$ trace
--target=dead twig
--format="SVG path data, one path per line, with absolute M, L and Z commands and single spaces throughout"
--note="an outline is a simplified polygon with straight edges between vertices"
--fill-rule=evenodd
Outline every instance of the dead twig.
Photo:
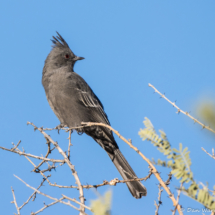
M 12 153 L 17 147 L 18 147 L 21 142 L 21 140 L 16 144 L 18 145 L 15 145 L 12 143 L 14 146 L 11 150 Z
M 36 212 L 31 212 L 31 215 L 35 215 L 43 211 L 47 208 L 53 205 L 62 201 L 63 199 L 64 201 L 64 197 L 61 198 L 47 205 L 44 203 L 44 207 L 39 210 Z
M 159 188 L 158 197 L 158 205 L 155 200 L 154 203 L 154 204 L 156 208 L 155 215 L 158 215 L 158 211 L 160 206 L 162 203 L 161 198 L 161 194 L 163 190 L 162 188 L 161 190 L 161 186 L 159 183 L 158 188 Z
M 94 125 L 99 126 L 103 126 L 108 128 L 112 131 L 121 139 L 126 143 L 140 155 L 149 165 L 152 169 L 153 173 L 161 185 L 165 190 L 169 196 L 169 197 L 172 201 L 174 206 L 177 206 L 178 213 L 181 215 L 183 214 L 181 210 L 179 209 L 181 209 L 180 205 L 177 205 L 177 202 L 170 190 L 165 183 L 161 178 L 160 175 L 157 170 L 148 158 L 145 157 L 136 147 L 132 145 L 131 141 L 129 141 L 126 139 L 117 131 L 110 126 L 106 124 L 101 123 L 83 122 L 82 121 L 82 125 L 85 126 L 92 126 Z
M 68 150 L 68 158 L 70 161 L 70 149 L 72 145 L 71 140 L 72 129 L 71 131 L 70 129 L 69 134 L 69 138 L 68 136 L 69 141 Z
M 62 197 L 63 195 L 64 199 L 67 199 L 76 203 L 82 206 L 83 207 L 84 207 L 92 212 L 92 209 L 89 207 L 81 203 L 74 198 L 73 199 L 62 194 Z
M 209 153 L 202 147 L 201 149 L 212 158 L 215 159 L 214 149 L 212 147 L 212 155 Z
M 183 183 L 181 183 L 180 188 L 178 191 L 177 200 L 177 206 L 179 204 L 179 200 L 181 192 L 183 185 Z M 173 211 L 172 215 L 175 215 L 176 211 L 176 206 Z
M 34 195 L 38 192 L 34 191 L 32 195 L 29 197 L 27 201 L 23 203 L 23 205 L 19 207 L 20 210 L 28 203 L 33 196 L 36 196 Z M 39 189 L 43 184 L 46 180 L 44 177 L 43 180 L 36 190 L 40 190 Z
M 48 150 L 45 156 L 46 159 L 51 152 L 50 145 L 50 143 L 47 139 Z M 44 160 L 31 171 L 36 172 L 37 168 L 38 170 L 40 166 L 42 166 L 43 163 L 45 163 L 45 161 Z
M 175 103 L 176 102 L 171 102 L 166 96 L 158 91 L 154 86 L 149 83 L 148 86 L 153 88 L 157 94 L 158 93 L 163 98 L 171 104 L 177 109 L 177 112 L 175 113 L 180 113 L 180 112 L 192 119 L 194 122 L 200 124 L 202 126 L 203 130 L 204 128 L 214 133 L 215 133 L 215 131 L 211 128 L 209 127 L 211 126 L 207 126 L 192 116 L 187 112 L 180 109 Z
M 72 164 L 68 158 L 65 152 L 59 147 L 58 143 L 53 140 L 52 139 L 48 134 L 44 132 L 42 128 L 40 128 L 36 127 L 33 123 L 28 122 L 27 124 L 29 124 L 33 126 L 34 128 L 34 130 L 38 130 L 43 134 L 45 138 L 49 140 L 55 147 L 64 158 L 64 160 L 67 164 L 71 170 L 74 177 L 78 186 L 80 196 L 79 194 L 79 197 L 82 204 L 85 204 L 85 200 L 84 195 L 83 188 L 77 173 L 75 170 L 74 165 L 72 165 Z M 80 210 L 81 214 L 83 214 L 85 210 L 85 207 L 81 206 L 80 205 Z
M 64 160 L 52 159 L 42 157 L 26 153 L 25 153 L 21 151 L 12 150 L 15 148 L 10 149 L 3 147 L 0 146 L 0 150 L 1 149 L 15 153 L 19 154 L 20 155 L 31 157 L 37 159 L 51 162 L 60 163 L 64 163 Z
M 73 205 L 69 202 L 65 202 L 61 200 L 50 196 L 46 194 L 41 192 L 35 188 L 33 187 L 32 187 L 24 181 L 18 177 L 19 176 L 13 175 L 22 182 L 28 187 L 32 189 L 39 194 L 44 196 L 55 201 L 57 201 L 61 203 L 69 206 L 75 209 L 76 210 L 80 211 L 81 213 L 81 209 L 78 208 Z
M 11 203 L 15 203 L 14 204 L 17 210 L 18 215 L 20 215 L 20 211 L 16 201 L 15 194 L 13 188 L 11 187 L 12 192 L 13 196 L 13 200 L 14 199 Z

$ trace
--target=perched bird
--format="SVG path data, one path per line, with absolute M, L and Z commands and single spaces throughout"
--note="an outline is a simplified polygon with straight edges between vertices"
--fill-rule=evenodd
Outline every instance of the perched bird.
M 85 58 L 76 56 L 71 50 L 66 42 L 57 31 L 58 36 L 52 38 L 53 48 L 45 60 L 45 64 L 43 69 L 42 82 L 49 104 L 63 126 L 74 127 L 81 126 L 81 122 L 98 122 L 110 125 L 109 121 L 102 104 L 98 98 L 83 78 L 73 71 L 75 62 Z M 78 132 L 83 132 L 90 136 L 106 151 L 109 156 L 124 180 L 138 178 L 120 151 L 111 131 L 108 128 L 100 126 L 83 127 L 82 130 L 78 129 Z M 126 182 L 126 183 L 132 195 L 138 199 L 147 194 L 146 188 L 138 181 Z

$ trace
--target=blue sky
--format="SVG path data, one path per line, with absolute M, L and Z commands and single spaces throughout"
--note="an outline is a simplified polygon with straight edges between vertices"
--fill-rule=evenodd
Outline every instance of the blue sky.
M 66 40 L 76 55 L 85 57 L 85 60 L 78 62 L 75 66 L 75 71 L 85 79 L 103 103 L 112 126 L 120 132 L 124 137 L 132 139 L 133 144 L 140 149 L 147 158 L 164 158 L 149 142 L 142 142 L 137 133 L 142 126 L 143 117 L 148 117 L 157 129 L 164 129 L 173 147 L 178 148 L 180 142 L 189 148 L 192 161 L 192 169 L 195 179 L 199 182 L 209 182 L 211 189 L 214 184 L 214 161 L 201 150 L 201 146 L 210 151 L 214 145 L 214 137 L 208 132 L 181 114 L 177 115 L 175 109 L 169 104 L 163 100 L 148 87 L 149 82 L 173 101 L 177 100 L 178 106 L 196 116 L 195 110 L 199 100 L 204 97 L 214 98 L 215 92 L 215 60 L 215 28 L 214 1 L 124 1 L 53 1 L 8 1 L 0 2 L 1 49 L 0 54 L 0 98 L 1 102 L 0 111 L 1 120 L 0 124 L 1 146 L 12 148 L 11 142 L 17 143 L 20 139 L 26 152 L 39 155 L 46 153 L 45 140 L 39 132 L 34 132 L 31 126 L 27 126 L 25 122 L 30 121 L 39 126 L 54 127 L 60 123 L 49 106 L 41 83 L 42 71 L 45 59 L 51 49 L 51 38 L 57 30 Z M 119 174 L 104 151 L 89 136 L 73 134 L 72 139 L 71 160 L 77 171 L 83 184 L 97 184 L 117 177 L 121 178 Z M 0 198 L 2 214 L 11 214 L 16 212 L 14 205 L 10 204 L 12 200 L 11 185 L 14 189 L 19 206 L 26 200 L 32 191 L 14 177 L 15 174 L 31 185 L 37 187 L 42 180 L 41 175 L 30 172 L 34 168 L 25 158 L 5 151 L 0 150 L 1 174 L 0 178 L 1 186 Z M 148 196 L 139 200 L 133 199 L 124 183 L 113 187 L 102 187 L 97 190 L 102 194 L 111 188 L 113 192 L 112 207 L 112 215 L 141 214 L 153 214 L 155 210 L 154 202 L 157 198 L 157 181 L 153 175 L 147 182 L 143 182 L 148 190 Z M 148 172 L 148 165 L 133 151 L 123 142 L 116 137 L 119 147 L 139 177 L 145 177 Z M 60 184 L 75 184 L 74 180 L 68 168 L 64 166 L 53 171 L 51 181 Z M 62 193 L 78 198 L 76 190 L 65 190 L 49 187 L 48 183 L 40 190 L 58 199 Z M 22 214 L 29 214 L 38 210 L 43 206 L 43 202 L 50 203 L 49 199 L 37 196 L 36 200 L 23 209 Z M 46 210 L 42 214 L 75 214 L 74 210 L 66 206 L 56 205 Z M 163 204 L 160 209 L 160 214 L 170 214 L 173 208 L 172 203 L 164 191 L 162 195 Z M 51 136 L 60 144 L 63 149 L 67 149 L 67 134 L 51 132 Z M 184 207 L 203 208 L 200 204 L 183 195 L 180 202 Z M 90 204 L 90 200 L 98 197 L 92 189 L 85 191 L 86 204 Z M 167 179 L 168 169 L 157 167 L 164 181 Z M 179 185 L 174 178 L 170 186 L 172 190 Z

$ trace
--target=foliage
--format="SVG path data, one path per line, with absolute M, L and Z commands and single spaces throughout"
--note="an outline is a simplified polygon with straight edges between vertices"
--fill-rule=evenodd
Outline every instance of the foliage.
M 189 155 L 190 153 L 187 147 L 183 148 L 181 142 L 179 145 L 179 149 L 171 148 L 171 146 L 164 131 L 159 130 L 159 134 L 157 134 L 151 122 L 147 117 L 143 122 L 146 128 L 140 129 L 139 134 L 143 141 L 148 139 L 162 154 L 166 156 L 167 160 L 165 161 L 158 159 L 157 162 L 153 161 L 155 164 L 171 168 L 171 172 L 176 178 L 176 179 L 180 180 L 180 183 L 188 183 L 187 188 L 183 187 L 182 189 L 185 194 L 201 203 L 206 207 L 210 209 L 215 209 L 215 198 L 214 194 L 211 195 L 209 190 L 207 186 L 203 185 L 203 188 L 201 189 L 199 184 L 195 181 L 193 177 L 193 173 L 191 170 L 191 160 Z
M 104 196 L 99 195 L 99 198 L 96 200 L 91 200 L 91 207 L 94 213 L 94 215 L 110 215 L 111 203 L 111 198 L 112 194 L 111 191 L 107 191 L 104 195 Z
M 204 101 L 206 102 L 201 102 L 197 109 L 197 113 L 199 116 L 201 118 L 208 124 L 213 128 L 215 128 L 215 104 L 211 101 Z

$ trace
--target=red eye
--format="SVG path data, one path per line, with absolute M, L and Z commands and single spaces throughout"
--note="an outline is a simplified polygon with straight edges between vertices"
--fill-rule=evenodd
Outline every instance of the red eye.
M 69 57 L 68 53 L 67 55 L 66 53 L 65 58 L 68 59 Z

